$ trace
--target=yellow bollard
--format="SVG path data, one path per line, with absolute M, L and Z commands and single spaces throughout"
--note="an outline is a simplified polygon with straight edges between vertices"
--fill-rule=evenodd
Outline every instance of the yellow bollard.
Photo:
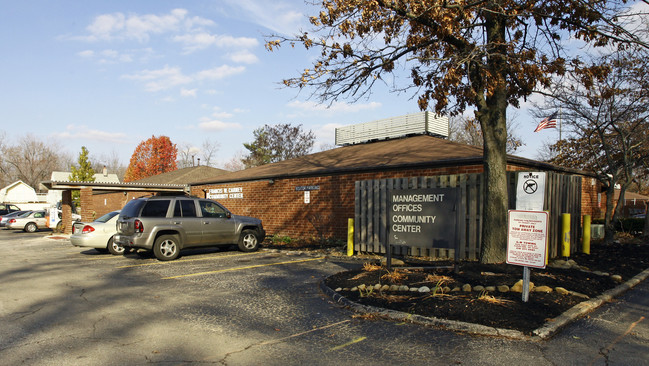
M 591 229 L 591 216 L 589 215 L 584 215 L 583 222 L 583 233 L 582 248 L 582 252 L 586 254 L 590 254 Z
M 348 221 L 348 225 L 347 246 L 347 255 L 349 256 L 353 256 L 354 248 L 354 219 L 349 217 Z
M 566 257 L 570 257 L 570 214 L 565 212 L 562 216 L 562 239 L 561 256 Z

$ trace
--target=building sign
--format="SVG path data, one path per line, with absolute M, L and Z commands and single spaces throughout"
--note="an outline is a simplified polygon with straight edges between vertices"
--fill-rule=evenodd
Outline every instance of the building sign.
M 548 212 L 536 211 L 527 211 L 509 210 L 508 221 L 507 263 L 522 266 L 540 268 L 545 268 L 546 264 L 547 250 L 548 216 Z
M 306 204 L 310 203 L 310 191 L 306 190 L 308 191 L 304 191 L 304 203 Z
M 222 199 L 240 199 L 244 198 L 243 193 L 243 187 L 234 187 L 232 188 L 224 188 L 210 189 L 207 194 L 206 198 L 211 199 L 217 200 Z
M 297 186 L 295 187 L 295 191 L 310 191 L 319 190 L 321 186 L 317 185 L 310 185 L 308 186 Z
M 405 245 L 415 247 L 455 248 L 457 193 L 457 188 L 432 188 L 430 189 L 393 189 L 388 192 L 388 207 L 389 245 Z
M 544 200 L 546 173 L 544 172 L 519 172 L 517 184 L 516 207 L 517 210 L 543 211 L 544 207 Z

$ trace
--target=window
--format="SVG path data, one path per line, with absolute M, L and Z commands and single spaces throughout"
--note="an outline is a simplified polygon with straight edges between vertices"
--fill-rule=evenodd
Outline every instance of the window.
M 200 206 L 202 215 L 204 217 L 226 218 L 226 210 L 220 206 L 216 203 L 211 201 L 199 201 Z
M 195 204 L 193 200 L 177 200 L 175 204 L 174 213 L 174 217 L 196 217 L 196 213 Z
M 145 205 L 142 211 L 141 217 L 165 217 L 171 201 L 169 200 L 149 200 Z

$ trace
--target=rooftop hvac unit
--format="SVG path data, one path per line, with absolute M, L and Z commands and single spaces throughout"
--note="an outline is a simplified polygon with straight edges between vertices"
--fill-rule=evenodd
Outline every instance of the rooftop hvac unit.
M 447 138 L 449 133 L 449 119 L 445 116 L 438 116 L 426 111 L 418 113 L 384 119 L 338 128 L 336 128 L 336 145 L 340 146 L 344 145 L 357 144 L 376 140 L 380 140 L 401 137 L 411 135 L 422 135 L 424 134 Z

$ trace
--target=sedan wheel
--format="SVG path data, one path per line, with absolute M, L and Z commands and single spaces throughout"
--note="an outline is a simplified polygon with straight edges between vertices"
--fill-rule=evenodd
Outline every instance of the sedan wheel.
M 110 253 L 114 255 L 123 255 L 125 251 L 124 247 L 114 242 L 113 238 L 111 237 L 108 242 L 107 248 Z
M 174 235 L 163 235 L 156 239 L 154 244 L 153 251 L 155 256 L 158 260 L 165 261 L 173 260 L 177 258 L 180 252 L 179 241 L 178 237 Z
M 259 241 L 254 230 L 247 229 L 242 232 L 238 245 L 240 251 L 246 252 L 250 252 L 258 250 L 259 246 Z
M 35 223 L 29 223 L 24 227 L 24 231 L 32 233 L 37 231 L 38 228 L 37 227 Z

